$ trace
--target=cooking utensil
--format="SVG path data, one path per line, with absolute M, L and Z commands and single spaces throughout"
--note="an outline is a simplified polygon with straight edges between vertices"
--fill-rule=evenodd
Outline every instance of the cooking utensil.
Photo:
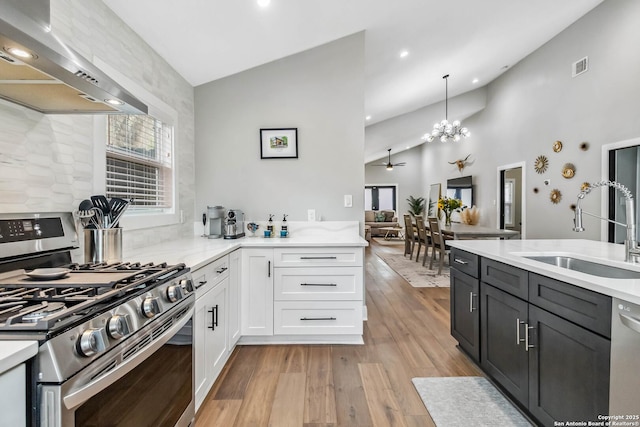
M 94 211 L 90 201 L 88 201 L 91 206 L 89 209 L 85 210 L 78 210 L 74 212 L 74 216 L 79 220 L 84 228 L 88 226 L 91 219 L 95 214 L 95 211 Z M 79 206 L 83 206 L 82 202 Z
M 129 206 L 133 200 L 128 201 L 123 199 L 117 198 L 112 198 L 109 203 L 113 205 L 110 213 L 111 217 L 111 223 L 109 228 L 114 228 L 118 227 L 119 220 Z
M 95 208 L 101 209 L 103 215 L 102 215 L 100 223 L 101 224 L 99 228 L 109 228 L 109 216 L 110 210 L 109 203 L 107 199 L 104 195 L 95 195 L 91 196 L 91 200 Z
M 87 211 L 94 207 L 93 203 L 90 200 L 86 199 L 81 202 L 80 203 L 78 209 L 80 211 Z

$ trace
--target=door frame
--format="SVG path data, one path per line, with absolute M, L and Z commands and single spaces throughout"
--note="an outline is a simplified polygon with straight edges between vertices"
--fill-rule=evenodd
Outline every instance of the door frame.
M 609 180 L 609 160 L 610 152 L 614 150 L 636 146 L 640 146 L 640 137 L 638 137 L 602 145 L 601 158 L 601 180 Z M 600 217 L 607 218 L 609 217 L 609 198 L 607 195 L 610 187 L 604 185 L 601 189 Z M 601 221 L 601 241 L 608 242 L 608 230 L 608 221 Z
M 496 226 L 499 228 L 502 210 L 502 195 L 503 189 L 501 184 L 502 180 L 501 178 L 504 171 L 517 168 L 521 168 L 522 171 L 521 176 L 521 222 L 520 239 L 526 239 L 526 191 L 525 193 L 526 185 L 526 160 L 497 167 L 497 189 L 496 193 L 497 197 L 496 222 Z

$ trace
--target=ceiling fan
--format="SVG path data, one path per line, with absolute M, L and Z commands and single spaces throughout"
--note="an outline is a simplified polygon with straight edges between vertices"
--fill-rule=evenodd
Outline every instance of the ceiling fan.
M 388 161 L 387 163 L 377 164 L 372 166 L 385 166 L 387 170 L 393 170 L 394 166 L 405 166 L 406 164 L 406 162 L 393 163 L 392 165 L 391 160 L 391 149 L 388 149 Z

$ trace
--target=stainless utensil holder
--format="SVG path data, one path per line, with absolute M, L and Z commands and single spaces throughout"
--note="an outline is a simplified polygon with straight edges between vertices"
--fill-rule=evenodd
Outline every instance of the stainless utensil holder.
M 108 229 L 84 229 L 84 259 L 85 263 L 100 263 L 104 262 L 109 263 L 122 262 L 122 228 L 110 228 Z

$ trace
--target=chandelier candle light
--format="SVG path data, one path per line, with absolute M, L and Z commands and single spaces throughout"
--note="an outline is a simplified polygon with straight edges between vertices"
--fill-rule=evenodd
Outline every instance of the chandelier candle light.
M 465 127 L 461 127 L 460 121 L 456 120 L 452 123 L 448 123 L 448 79 L 449 75 L 442 76 L 445 81 L 445 119 L 440 122 L 434 124 L 431 134 L 425 134 L 422 138 L 431 143 L 434 139 L 439 138 L 441 142 L 446 142 L 452 139 L 455 141 L 459 141 L 461 137 L 469 137 L 471 132 Z

